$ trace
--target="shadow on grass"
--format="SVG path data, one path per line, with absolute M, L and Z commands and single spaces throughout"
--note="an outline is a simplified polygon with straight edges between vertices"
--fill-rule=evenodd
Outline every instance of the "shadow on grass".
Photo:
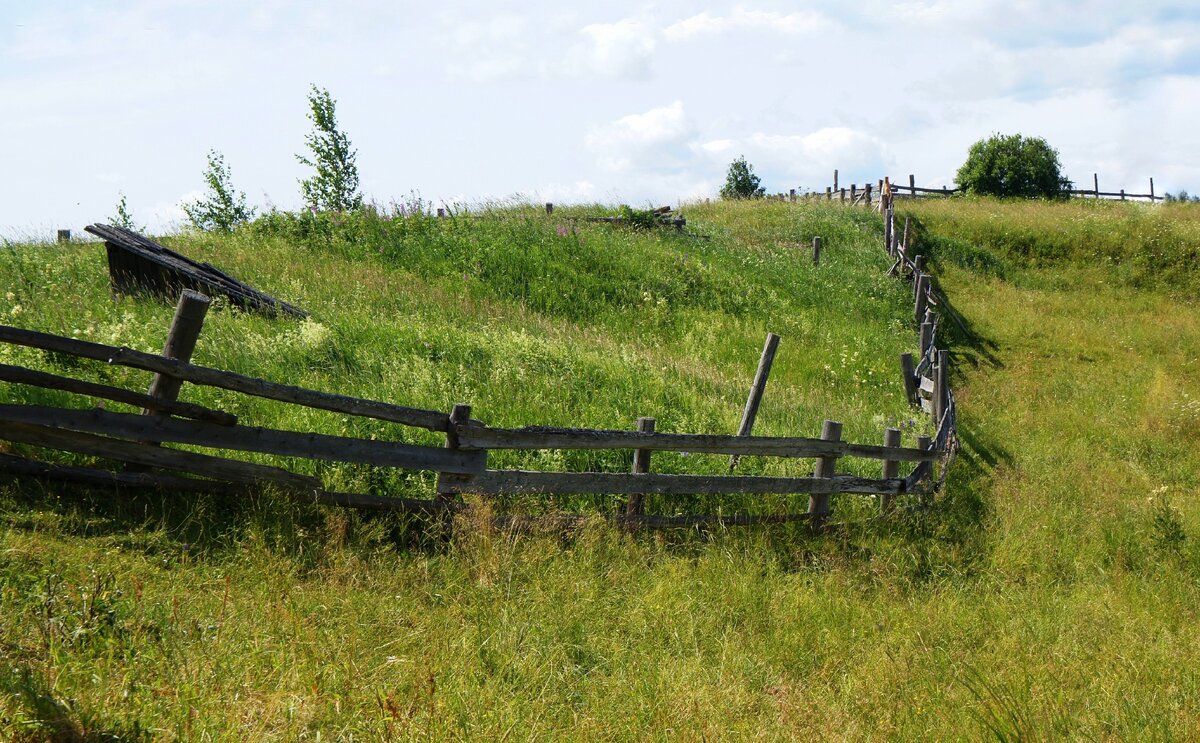
M 27 668 L 23 668 L 16 672 L 0 676 L 0 692 L 7 694 L 16 701 L 21 711 L 17 736 L 13 741 L 50 741 L 57 743 L 138 743 L 153 741 L 155 737 L 136 722 L 131 725 L 111 725 L 98 722 L 96 716 L 78 708 L 69 700 L 62 699 L 55 695 L 50 685 L 42 676 Z

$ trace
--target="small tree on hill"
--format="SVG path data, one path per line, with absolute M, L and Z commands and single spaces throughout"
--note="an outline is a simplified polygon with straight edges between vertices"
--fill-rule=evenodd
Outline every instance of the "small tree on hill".
M 208 157 L 208 166 L 203 176 L 208 187 L 208 194 L 207 198 L 181 204 L 182 208 L 194 226 L 202 230 L 216 230 L 227 232 L 252 218 L 254 210 L 247 207 L 245 192 L 236 192 L 233 188 L 229 169 L 222 155 L 215 150 L 210 150 Z
M 720 189 L 720 196 L 724 199 L 739 199 L 758 198 L 764 195 L 765 189 L 760 186 L 760 179 L 754 174 L 753 167 L 746 161 L 745 156 L 741 156 L 730 164 L 725 185 Z
M 969 193 L 999 197 L 1060 198 L 1068 196 L 1073 183 L 1062 175 L 1057 152 L 1043 138 L 996 134 L 972 144 L 966 161 L 958 170 L 956 178 L 958 185 Z
M 313 85 L 309 94 L 310 112 L 307 117 L 313 122 L 313 130 L 305 140 L 312 157 L 297 155 L 298 162 L 316 169 L 314 175 L 300 181 L 304 199 L 308 205 L 320 210 L 337 211 L 351 211 L 362 207 L 362 196 L 359 192 L 359 178 L 355 161 L 357 152 L 352 149 L 347 135 L 338 129 L 336 117 L 335 104 L 328 91 Z
M 145 228 L 141 226 L 137 225 L 127 205 L 127 200 L 124 192 L 119 192 L 119 199 L 116 205 L 116 214 L 109 220 L 111 225 L 137 232 L 145 232 Z

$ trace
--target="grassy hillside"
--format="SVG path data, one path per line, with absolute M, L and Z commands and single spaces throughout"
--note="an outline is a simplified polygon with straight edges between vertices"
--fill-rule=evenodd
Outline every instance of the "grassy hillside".
M 0 737 L 111 735 L 127 739 L 653 739 L 1188 738 L 1200 723 L 1197 550 L 1200 401 L 1200 319 L 1167 281 L 1143 281 L 1087 258 L 1084 243 L 1034 262 L 989 239 L 1010 204 L 914 204 L 925 246 L 962 321 L 953 352 L 965 451 L 935 512 L 885 525 L 858 525 L 818 539 L 790 529 L 627 537 L 597 522 L 568 539 L 515 536 L 463 522 L 448 543 L 418 540 L 403 521 L 296 505 L 269 495 L 243 501 L 78 493 L 0 485 Z M 884 426 L 908 423 L 894 358 L 914 344 L 905 287 L 885 278 L 878 217 L 859 210 L 747 202 L 690 207 L 688 226 L 701 236 L 631 232 L 513 209 L 492 220 L 270 219 L 230 237 L 179 236 L 173 244 L 312 311 L 311 323 L 269 321 L 223 310 L 211 315 L 197 353 L 201 362 L 276 379 L 442 409 L 462 400 L 488 423 L 629 426 L 638 415 L 656 415 L 660 430 L 733 431 L 765 331 L 785 337 L 758 425 L 763 433 L 816 433 L 824 417 L 843 419 L 849 439 L 877 441 Z M 0 252 L 4 322 L 156 349 L 169 319 L 170 307 L 108 298 L 102 257 L 94 246 L 18 246 Z M 186 395 L 271 425 L 437 441 L 315 412 L 300 419 L 271 404 L 189 389 Z M 320 468 L 330 484 L 400 494 L 429 493 L 428 479 L 357 468 Z M 628 467 L 617 453 L 512 459 L 521 466 Z M 1115 224 L 1161 223 L 1185 235 L 1193 213 L 1126 208 Z M 650 508 L 780 508 L 787 500 L 701 503 L 659 500 Z M 721 469 L 719 458 L 657 459 L 663 470 Z M 6 348 L 0 361 L 55 368 L 62 360 Z M 1041 206 L 1022 212 L 1051 229 L 1072 206 Z M 871 508 L 865 499 L 841 498 L 834 505 L 850 521 Z M 807 245 L 815 233 L 827 239 L 822 267 L 812 268 Z M 145 384 L 137 373 L 102 368 L 96 377 Z M 788 466 L 747 460 L 747 471 L 786 471 Z M 557 507 L 589 510 L 607 505 L 568 500 Z M 31 392 L 4 387 L 6 399 L 32 399 Z

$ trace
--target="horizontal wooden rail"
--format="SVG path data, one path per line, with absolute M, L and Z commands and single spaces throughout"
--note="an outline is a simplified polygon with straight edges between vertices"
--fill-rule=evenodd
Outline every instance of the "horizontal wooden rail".
M 0 422 L 36 424 L 75 431 L 133 439 L 180 443 L 213 448 L 237 450 L 296 457 L 401 468 L 462 473 L 482 472 L 486 462 L 486 452 L 468 452 L 383 441 L 376 441 L 320 434 L 241 426 L 226 427 L 205 422 L 96 410 L 77 410 L 43 406 L 0 405 Z
M 838 442 L 809 438 L 656 433 L 647 433 L 632 431 L 538 427 L 520 429 L 505 429 L 465 425 L 456 428 L 459 445 L 464 448 L 481 449 L 557 449 L 580 450 L 609 449 L 637 449 L 748 456 L 765 456 L 799 458 L 835 457 L 849 456 L 896 461 L 934 461 L 940 456 L 938 452 L 915 449 Z
M 185 472 L 241 484 L 271 483 L 291 490 L 314 491 L 322 489 L 318 479 L 292 473 L 280 468 L 207 455 L 52 428 L 47 426 L 16 423 L 6 423 L 0 430 L 0 439 L 9 441 L 120 461 L 134 464 Z
M 188 364 L 153 354 L 7 326 L 0 325 L 0 341 L 92 359 L 167 375 L 195 384 L 220 388 L 268 399 L 358 416 L 378 419 L 443 432 L 448 429 L 448 414 L 435 411 L 412 408 L 276 383 L 225 371 Z
M 0 454 L 0 473 L 18 477 L 33 477 L 45 480 L 95 487 L 141 489 L 226 495 L 245 495 L 254 491 L 255 487 L 218 481 L 172 475 L 158 472 L 116 472 L 96 468 L 55 464 L 12 455 Z M 412 513 L 437 513 L 465 508 L 462 503 L 421 499 L 400 498 L 354 493 L 335 492 L 305 488 L 295 492 L 281 487 L 282 492 L 306 501 L 378 511 L 404 511 Z
M 487 495 L 514 494 L 586 494 L 590 493 L 621 494 L 647 493 L 666 494 L 819 493 L 902 494 L 905 490 L 905 481 L 901 479 L 877 480 L 847 476 L 836 476 L 832 478 L 804 478 L 782 477 L 604 473 L 589 472 L 575 473 L 537 472 L 510 470 L 489 470 L 479 475 L 471 476 L 444 474 L 439 477 L 438 490 L 441 494 L 473 493 Z
M 237 425 L 237 417 L 227 412 L 214 410 L 190 403 L 174 401 L 124 389 L 75 379 L 0 363 L 0 381 L 58 390 L 118 402 L 182 417 L 206 421 L 225 426 Z

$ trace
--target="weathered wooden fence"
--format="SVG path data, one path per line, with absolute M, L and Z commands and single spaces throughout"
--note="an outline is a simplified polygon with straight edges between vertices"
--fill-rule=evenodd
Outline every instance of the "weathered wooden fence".
M 1 325 L 0 341 L 87 360 L 154 372 L 149 392 L 133 391 L 24 367 L 0 364 L 0 381 L 66 392 L 142 408 L 141 412 L 12 404 L 0 405 L 0 439 L 27 447 L 58 450 L 126 465 L 125 469 L 53 464 L 13 453 L 0 454 L 0 471 L 19 478 L 34 477 L 89 485 L 196 492 L 247 492 L 266 485 L 307 500 L 335 505 L 430 514 L 455 512 L 467 507 L 460 495 L 607 494 L 628 496 L 622 510 L 610 517 L 619 522 L 649 527 L 693 526 L 699 524 L 741 525 L 799 520 L 822 524 L 829 518 L 831 495 L 845 493 L 878 496 L 882 511 L 893 510 L 897 496 L 929 494 L 936 464 L 948 454 L 946 437 L 919 439 L 917 447 L 900 447 L 900 431 L 887 428 L 880 445 L 842 441 L 840 422 L 826 421 L 821 438 L 748 436 L 767 375 L 761 363 L 739 436 L 656 432 L 653 419 L 641 418 L 637 431 L 534 427 L 517 429 L 494 428 L 472 418 L 470 406 L 458 405 L 448 413 L 302 388 L 190 363 L 210 300 L 190 289 L 183 292 L 162 355 Z M 445 433 L 445 446 L 435 447 L 245 425 L 233 414 L 176 399 L 183 384 L 213 387 L 276 401 Z M 344 493 L 327 490 L 321 480 L 274 465 L 171 447 L 164 444 L 437 472 L 437 493 L 431 498 L 401 498 L 373 493 Z M 767 515 L 646 515 L 644 495 L 729 494 L 810 494 L 806 511 Z M 654 451 L 813 459 L 816 463 L 812 477 L 741 476 L 700 474 L 654 473 L 651 464 Z M 632 449 L 634 464 L 631 472 L 550 472 L 488 469 L 489 451 Z M 878 479 L 837 473 L 837 463 L 846 456 L 880 461 Z
M 931 188 L 916 186 L 915 175 L 909 173 L 906 185 L 891 182 L 890 178 L 879 179 L 876 183 L 852 184 L 847 188 L 838 186 L 837 170 L 834 170 L 834 186 L 825 188 L 824 193 L 814 191 L 798 195 L 795 188 L 785 197 L 781 193 L 778 197 L 794 202 L 798 200 L 836 200 L 845 203 L 872 205 L 882 199 L 885 181 L 890 184 L 889 199 L 902 198 L 945 197 L 960 193 L 963 189 L 944 186 Z M 1104 198 L 1123 201 L 1144 199 L 1152 202 L 1165 200 L 1164 196 L 1155 194 L 1154 178 L 1149 178 L 1149 193 L 1132 193 L 1123 188 L 1116 191 L 1100 191 L 1098 174 L 1093 174 L 1093 189 L 1070 189 L 1070 195 L 1080 197 Z

